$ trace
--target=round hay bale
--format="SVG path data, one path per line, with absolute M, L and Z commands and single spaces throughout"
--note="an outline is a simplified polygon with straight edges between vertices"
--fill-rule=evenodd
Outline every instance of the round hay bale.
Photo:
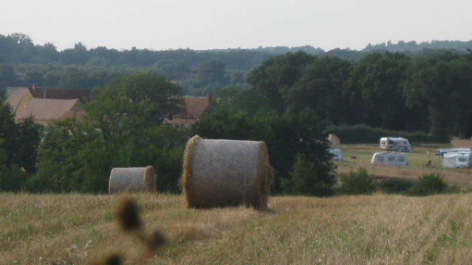
M 126 192 L 156 192 L 156 176 L 154 168 L 151 166 L 147 167 L 125 168 L 113 168 L 111 171 L 109 181 L 109 194 L 115 193 Z
M 273 180 L 273 170 L 270 165 L 267 147 L 265 143 L 261 141 L 213 140 L 201 139 L 197 134 L 187 142 L 184 158 L 183 174 L 180 181 L 189 207 L 196 208 L 205 208 L 242 205 L 251 206 L 257 209 L 266 209 L 268 197 Z

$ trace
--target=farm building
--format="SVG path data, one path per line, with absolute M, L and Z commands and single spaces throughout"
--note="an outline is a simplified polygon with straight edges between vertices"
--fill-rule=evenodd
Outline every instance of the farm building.
M 193 123 L 199 120 L 202 115 L 211 107 L 211 97 L 208 92 L 206 97 L 202 97 L 184 96 L 182 101 L 183 107 L 181 105 L 182 111 L 177 113 L 169 113 L 169 117 L 165 118 L 163 123 L 172 126 L 179 128 L 182 127 L 188 127 Z
M 89 99 L 90 95 L 90 89 L 66 89 L 44 88 L 39 88 L 33 85 L 31 88 L 13 88 L 7 89 L 7 98 L 6 102 L 11 106 L 14 113 L 16 122 L 20 122 L 27 118 L 32 117 L 35 123 L 42 124 L 46 124 L 55 119 L 64 119 L 70 117 L 75 117 L 80 119 L 85 113 L 83 107 L 83 103 Z

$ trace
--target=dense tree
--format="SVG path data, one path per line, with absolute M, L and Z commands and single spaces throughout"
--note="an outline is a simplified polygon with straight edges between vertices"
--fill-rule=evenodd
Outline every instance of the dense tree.
M 15 123 L 14 116 L 10 106 L 2 101 L 0 103 L 0 190 L 17 191 L 24 188 L 28 177 L 32 175 L 36 170 L 36 151 L 38 147 L 40 139 L 38 126 L 33 123 L 32 119 L 28 119 L 21 123 Z M 0 99 L 4 98 L 3 95 Z
M 262 94 L 270 100 L 271 107 L 281 113 L 285 110 L 286 105 L 283 96 L 290 88 L 302 75 L 303 70 L 305 66 L 311 63 L 315 60 L 315 57 L 302 52 L 293 53 L 289 53 L 285 55 L 277 57 L 273 57 L 266 61 L 259 67 L 253 70 L 247 80 L 247 81 L 254 89 Z
M 103 88 L 95 89 L 92 100 L 86 105 L 87 114 L 82 122 L 71 119 L 63 121 L 57 121 L 47 128 L 46 136 L 39 152 L 39 170 L 35 177 L 29 180 L 29 187 L 33 190 L 41 191 L 46 190 L 57 192 L 79 191 L 84 192 L 105 192 L 107 188 L 107 181 L 110 170 L 114 167 L 130 167 L 153 165 L 156 169 L 159 181 L 159 189 L 163 191 L 174 192 L 178 191 L 177 181 L 180 176 L 180 167 L 184 146 L 188 136 L 185 131 L 161 125 L 164 117 L 168 112 L 178 108 L 175 98 L 180 96 L 180 88 L 170 83 L 164 77 L 151 74 L 136 74 L 116 77 Z
M 0 89 L 5 88 L 9 86 L 14 86 L 16 85 L 18 81 L 18 77 L 14 69 L 11 65 L 7 64 L 0 64 Z
M 315 60 L 311 63 L 306 65 L 299 80 L 289 89 L 285 91 L 283 97 L 286 104 L 296 111 L 299 111 L 309 107 L 314 110 L 322 118 L 332 123 L 337 124 L 350 122 L 346 120 L 346 114 L 352 111 L 346 101 L 343 91 L 350 74 L 351 67 L 351 63 L 332 57 L 324 57 Z
M 225 63 L 218 59 L 212 59 L 204 62 L 198 67 L 197 72 L 197 81 L 203 84 L 217 83 L 224 84 L 226 83 L 225 74 L 225 67 L 226 67 Z
M 192 127 L 192 133 L 200 135 L 201 137 L 231 139 L 264 141 L 268 146 L 271 164 L 275 170 L 275 179 L 274 192 L 281 192 L 281 180 L 291 178 L 289 173 L 292 169 L 297 153 L 305 154 L 307 160 L 314 165 L 315 176 L 329 187 L 334 183 L 330 173 L 332 165 L 326 150 L 328 146 L 323 133 L 324 126 L 312 109 L 306 109 L 296 114 L 289 109 L 282 114 L 262 108 L 257 111 L 252 103 L 248 103 L 240 105 L 234 103 L 246 101 L 248 95 L 255 96 L 254 91 L 248 93 L 234 89 L 226 92 L 220 102 L 220 107 L 216 110 L 196 123 Z M 265 103 L 268 109 L 268 100 L 260 97 L 255 102 L 260 102 L 261 108 Z

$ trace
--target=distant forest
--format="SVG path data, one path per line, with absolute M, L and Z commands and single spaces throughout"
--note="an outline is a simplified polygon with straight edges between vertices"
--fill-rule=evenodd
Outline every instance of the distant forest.
M 396 45 L 390 42 L 373 45 L 369 44 L 366 48 L 360 51 L 345 49 L 335 49 L 328 51 L 310 46 L 294 47 L 261 47 L 253 49 L 230 49 L 208 50 L 203 51 L 187 49 L 156 51 L 145 49 L 118 50 L 101 47 L 89 49 L 79 41 L 73 48 L 58 51 L 54 44 L 35 45 L 32 39 L 23 34 L 16 33 L 5 36 L 0 34 L 0 88 L 11 86 L 30 86 L 34 84 L 45 87 L 74 88 L 93 88 L 98 86 L 102 87 L 113 77 L 127 73 L 150 72 L 166 76 L 182 87 L 185 94 L 196 95 L 204 95 L 208 92 L 213 93 L 215 89 L 230 86 L 244 87 L 250 71 L 271 57 L 288 53 L 302 52 L 319 57 L 328 56 L 355 62 L 374 51 L 404 52 L 409 58 L 433 53 L 439 49 L 454 50 L 462 54 L 472 47 L 472 41 L 465 42 L 457 41 L 436 41 L 421 43 L 399 41 Z

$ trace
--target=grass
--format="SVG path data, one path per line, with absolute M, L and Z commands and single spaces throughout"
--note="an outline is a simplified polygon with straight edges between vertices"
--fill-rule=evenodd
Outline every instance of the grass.
M 197 210 L 184 208 L 183 196 L 171 195 L 135 195 L 142 213 L 142 218 L 146 226 L 159 228 L 168 238 L 169 244 L 156 255 L 149 260 L 148 264 L 468 264 L 472 258 L 472 217 L 472 194 L 440 195 L 420 198 L 376 194 L 371 196 L 341 196 L 324 199 L 305 197 L 271 197 L 269 203 L 270 211 L 260 212 L 243 207 Z M 142 251 L 139 242 L 131 236 L 123 235 L 110 214 L 118 196 L 0 194 L 0 224 L 0 248 L 1 264 L 85 264 L 95 256 L 102 256 L 117 250 L 127 256 L 127 264 L 136 264 Z
M 344 161 L 334 163 L 338 166 L 336 172 L 339 174 L 347 174 L 352 169 L 356 169 L 360 167 L 366 168 L 369 174 L 376 177 L 398 177 L 403 178 L 416 179 L 423 174 L 440 173 L 448 184 L 456 187 L 460 190 L 467 192 L 472 191 L 472 169 L 446 169 L 442 167 L 441 162 L 437 156 L 432 155 L 438 148 L 457 147 L 472 147 L 472 140 L 455 140 L 450 144 L 426 144 L 415 146 L 413 152 L 407 153 L 408 161 L 408 166 L 391 166 L 387 165 L 371 164 L 370 161 L 374 153 L 382 151 L 377 144 L 366 144 L 340 145 L 343 152 Z M 431 166 L 427 166 L 428 161 L 431 161 Z M 427 154 L 428 150 L 430 153 L 429 157 Z

